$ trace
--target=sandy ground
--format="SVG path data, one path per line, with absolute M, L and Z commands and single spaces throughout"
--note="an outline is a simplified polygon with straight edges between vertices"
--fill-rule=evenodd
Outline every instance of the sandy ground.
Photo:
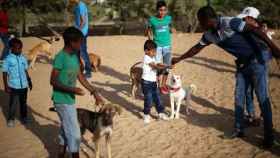
M 183 85 L 192 83 L 198 86 L 198 91 L 193 97 L 190 115 L 186 116 L 182 107 L 181 119 L 167 122 L 154 120 L 148 125 L 143 124 L 141 111 L 143 107 L 143 100 L 136 100 L 130 97 L 129 67 L 136 62 L 142 60 L 143 54 L 142 48 L 145 38 L 140 36 L 106 36 L 104 37 L 92 37 L 88 38 L 89 52 L 95 52 L 102 57 L 102 64 L 101 71 L 94 74 L 91 82 L 100 88 L 103 97 L 108 101 L 119 105 L 124 109 L 122 114 L 116 117 L 112 143 L 112 154 L 114 158 L 184 158 L 188 157 L 197 158 L 224 158 L 228 157 L 235 158 L 265 158 L 280 157 L 280 148 L 274 148 L 268 151 L 260 148 L 262 133 L 262 127 L 248 128 L 244 139 L 238 139 L 230 140 L 224 139 L 224 135 L 229 134 L 232 130 L 234 118 L 233 114 L 233 99 L 235 80 L 235 69 L 232 57 L 226 54 L 219 48 L 211 46 L 195 57 L 184 61 L 177 65 L 172 73 L 183 75 Z M 6 128 L 6 118 L 8 103 L 8 96 L 3 91 L 2 77 L 1 75 L 0 106 L 0 158 L 36 158 L 55 157 L 59 124 L 57 113 L 48 112 L 48 108 L 52 107 L 51 96 L 51 88 L 49 82 L 51 64 L 40 62 L 36 64 L 36 70 L 29 71 L 35 87 L 29 94 L 28 102 L 29 106 L 29 115 L 33 122 L 23 127 L 18 120 L 15 128 Z M 273 65 L 271 72 L 270 90 L 272 93 L 274 124 L 278 138 L 280 130 L 280 108 L 276 105 L 280 105 L 280 72 Z M 199 40 L 200 34 L 178 34 L 173 37 L 173 52 L 174 56 L 181 54 Z M 77 98 L 77 106 L 94 110 L 93 99 L 88 95 Z M 24 38 L 24 53 L 41 40 L 33 38 Z M 81 152 L 81 158 L 94 157 L 94 144 L 89 140 L 90 146 L 86 147 L 86 152 Z M 168 96 L 162 96 L 163 103 L 166 107 L 166 111 L 170 112 Z M 53 51 L 56 52 L 62 48 L 62 41 L 53 45 Z M 102 157 L 107 157 L 105 148 L 101 148 Z M 153 108 L 152 115 L 157 114 Z M 91 138 L 88 132 L 85 137 Z M 101 147 L 105 147 L 104 142 Z

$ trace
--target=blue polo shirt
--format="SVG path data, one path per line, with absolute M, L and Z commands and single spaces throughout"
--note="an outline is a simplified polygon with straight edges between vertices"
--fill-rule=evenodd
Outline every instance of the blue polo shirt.
M 16 55 L 12 53 L 8 53 L 10 54 L 5 58 L 3 62 L 2 71 L 7 73 L 8 75 L 8 85 L 10 88 L 19 89 L 27 88 L 28 87 L 28 83 L 26 73 L 25 71 L 28 69 L 28 63 L 26 59 L 23 55 Z
M 82 32 L 85 37 L 88 33 L 89 26 L 87 25 L 89 25 L 88 22 L 88 10 L 86 4 L 84 2 L 80 1 L 76 6 L 74 9 L 75 21 L 75 27 L 79 28 L 80 29 Z M 81 15 L 84 19 L 84 25 L 81 29 L 79 27 L 80 23 L 81 23 L 80 18 Z
M 214 31 L 212 30 L 207 31 L 203 34 L 202 38 L 199 43 L 199 44 L 204 46 L 206 45 L 215 44 L 237 58 L 238 59 L 250 59 L 255 53 L 254 49 L 251 43 L 249 43 L 247 39 L 242 34 L 244 30 L 244 28 L 246 24 L 242 19 L 233 17 L 219 17 L 218 22 L 218 29 Z M 264 47 L 259 47 L 261 52 L 268 52 L 268 49 Z M 251 42 L 256 42 L 257 46 L 258 45 L 257 41 L 253 41 Z M 261 40 L 259 39 L 254 39 L 257 40 Z

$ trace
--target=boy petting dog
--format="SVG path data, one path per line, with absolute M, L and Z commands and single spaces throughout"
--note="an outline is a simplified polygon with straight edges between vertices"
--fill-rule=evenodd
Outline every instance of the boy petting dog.
M 79 151 L 81 139 L 80 129 L 77 116 L 77 111 L 75 105 L 75 95 L 83 95 L 86 93 L 80 88 L 76 87 L 76 81 L 79 80 L 82 85 L 95 97 L 96 101 L 96 105 L 103 104 L 103 100 L 93 86 L 91 86 L 85 78 L 80 68 L 80 63 L 78 53 L 80 50 L 81 44 L 84 37 L 81 31 L 74 27 L 69 27 L 71 28 L 67 28 L 63 34 L 64 44 L 64 48 L 55 56 L 53 64 L 53 69 L 51 75 L 50 83 L 53 87 L 52 99 L 60 120 L 61 122 L 61 128 L 60 132 L 59 137 L 60 144 L 58 157 L 64 157 L 66 151 L 66 147 L 71 154 L 73 158 L 79 158 Z
M 150 111 L 152 103 L 153 102 L 155 103 L 158 114 L 159 119 L 166 120 L 170 119 L 164 114 L 164 106 L 161 104 L 160 97 L 158 89 L 157 80 L 157 70 L 164 70 L 170 68 L 171 68 L 171 66 L 159 63 L 157 63 L 156 59 L 155 59 L 157 46 L 156 43 L 151 40 L 147 40 L 144 45 L 145 57 L 144 55 L 143 65 L 142 84 L 142 88 L 144 96 L 144 111 L 143 109 L 144 115 L 144 123 L 146 124 L 150 123 Z

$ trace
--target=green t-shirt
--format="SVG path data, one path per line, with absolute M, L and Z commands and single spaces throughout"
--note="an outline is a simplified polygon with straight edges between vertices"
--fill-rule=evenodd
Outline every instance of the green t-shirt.
M 152 30 L 154 42 L 159 46 L 162 47 L 166 46 L 170 46 L 171 44 L 171 37 L 170 28 L 172 20 L 171 16 L 167 15 L 162 19 L 160 19 L 154 16 L 150 17 L 149 21 L 148 22 L 148 28 L 149 26 Z
M 59 71 L 58 81 L 63 85 L 69 87 L 76 87 L 76 83 L 80 66 L 79 64 L 79 60 L 76 54 L 70 54 L 62 50 L 55 56 L 53 64 L 53 68 Z M 55 90 L 53 90 L 53 92 L 52 99 L 55 104 L 71 104 L 69 105 L 75 104 L 75 94 L 68 93 Z

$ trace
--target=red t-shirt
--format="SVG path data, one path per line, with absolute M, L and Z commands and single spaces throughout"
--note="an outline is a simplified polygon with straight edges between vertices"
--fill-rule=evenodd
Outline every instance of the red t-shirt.
M 0 10 L 0 33 L 7 33 L 8 31 L 8 15 L 6 11 L 4 11 Z

